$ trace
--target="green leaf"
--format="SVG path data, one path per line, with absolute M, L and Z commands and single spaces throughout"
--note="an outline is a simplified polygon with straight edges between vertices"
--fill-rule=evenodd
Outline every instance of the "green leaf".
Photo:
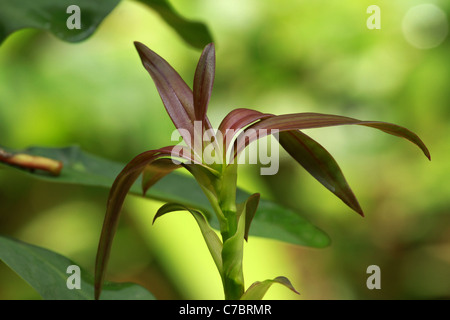
M 54 300 L 94 300 L 94 280 L 91 274 L 82 268 L 80 268 L 80 289 L 68 289 L 67 284 L 67 280 L 72 274 L 72 272 L 67 273 L 67 268 L 77 263 L 61 255 L 43 248 L 39 247 L 6 237 L 0 236 L 0 259 L 36 290 L 41 295 L 43 299 Z M 104 283 L 102 299 L 107 300 L 154 300 L 154 296 L 144 288 L 138 285 L 129 283 Z
M 47 30 L 62 40 L 69 42 L 78 42 L 86 39 L 94 33 L 101 23 L 114 8 L 119 4 L 120 0 L 5 0 L 0 0 L 0 44 L 11 34 L 21 29 L 28 28 Z M 203 23 L 188 21 L 175 11 L 168 1 L 164 0 L 138 0 L 142 3 L 156 11 L 163 19 L 167 23 L 180 35 L 182 39 L 195 48 L 201 49 L 207 44 L 213 41 L 210 33 L 208 29 Z M 69 29 L 67 26 L 67 20 L 74 14 L 71 10 L 67 14 L 67 8 L 72 5 L 77 5 L 80 9 L 80 15 L 81 29 Z
M 254 193 L 256 194 L 251 195 L 246 201 L 238 206 L 237 211 L 237 212 L 241 214 L 244 213 L 245 215 L 245 227 L 244 238 L 247 242 L 251 223 L 252 222 L 257 210 L 258 205 L 260 200 L 260 194 L 258 193 Z M 238 218 L 239 220 L 239 215 Z
M 197 164 L 183 164 L 184 167 L 190 172 L 197 182 L 199 186 L 203 191 L 217 217 L 221 226 L 226 225 L 226 219 L 219 204 L 218 197 L 216 190 L 216 186 L 218 174 L 212 171 L 208 167 Z M 200 204 L 198 202 L 197 206 Z
M 153 223 L 157 220 L 156 219 L 167 213 L 177 211 L 186 211 L 190 212 L 197 222 L 206 243 L 220 274 L 222 274 L 222 250 L 223 246 L 221 241 L 209 224 L 203 213 L 195 209 L 189 208 L 183 205 L 175 203 L 167 203 L 160 208 L 157 212 L 154 218 Z
M 121 0 L 105 0 L 101 1 L 83 0 L 0 0 L 0 43 L 4 41 L 10 34 L 20 29 L 27 28 L 32 28 L 45 30 L 49 31 L 62 40 L 70 42 L 76 42 L 84 40 L 93 34 L 103 20 L 118 4 Z M 69 29 L 67 26 L 67 19 L 73 14 L 71 10 L 67 14 L 67 8 L 72 5 L 77 5 L 80 9 L 80 13 L 81 29 Z
M 308 247 L 322 248 L 330 245 L 330 237 L 296 212 L 266 199 L 260 199 L 258 209 L 253 220 L 251 228 L 249 232 L 250 235 L 279 240 L 285 242 Z M 238 190 L 238 199 L 245 197 L 249 197 L 249 194 Z
M 287 278 L 281 276 L 271 280 L 266 280 L 262 282 L 256 282 L 252 284 L 242 296 L 240 300 L 261 300 L 264 296 L 268 290 L 274 283 L 278 283 L 288 288 L 295 293 L 299 294 L 295 289 Z
M 61 148 L 32 147 L 24 150 L 15 150 L 3 147 L 8 152 L 13 153 L 17 152 L 46 157 L 62 161 L 64 165 L 60 175 L 56 177 L 43 173 L 37 172 L 33 173 L 1 163 L 0 168 L 6 168 L 19 174 L 23 174 L 34 178 L 56 183 L 72 184 L 105 188 L 110 189 L 116 177 L 125 166 L 125 164 L 112 161 L 84 152 L 77 146 Z M 261 199 L 250 230 L 250 235 L 264 237 L 299 245 L 319 248 L 329 246 L 330 240 L 326 234 L 302 217 L 299 213 L 268 200 Z M 194 179 L 188 176 L 173 172 L 162 179 L 149 190 L 146 196 L 150 198 L 166 202 L 175 202 L 210 213 L 211 220 L 209 222 L 213 228 L 219 229 L 219 223 L 208 200 Z M 130 191 L 134 195 L 142 196 L 141 181 L 139 180 L 131 186 Z M 237 194 L 237 202 L 243 202 L 249 198 L 250 194 L 238 189 Z
M 207 27 L 202 23 L 188 20 L 179 15 L 167 0 L 137 0 L 140 2 L 148 6 L 157 12 L 165 22 L 169 24 L 181 37 L 185 41 L 194 47 L 201 49 L 209 43 L 213 42 L 212 37 Z
M 306 170 L 324 186 L 338 197 L 351 208 L 363 216 L 363 212 L 354 194 L 348 184 L 339 166 L 329 152 L 318 143 L 305 134 L 299 131 L 288 131 L 279 133 L 279 141 L 282 147 Z

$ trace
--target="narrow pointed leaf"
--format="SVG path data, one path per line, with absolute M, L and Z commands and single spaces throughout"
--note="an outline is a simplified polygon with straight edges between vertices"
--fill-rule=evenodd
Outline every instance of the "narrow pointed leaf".
M 256 213 L 260 198 L 260 194 L 259 193 L 255 193 L 250 196 L 245 202 L 239 205 L 237 211 L 241 214 L 245 214 L 245 227 L 244 238 L 247 242 L 251 223 Z
M 174 203 L 167 203 L 160 208 L 157 212 L 154 218 L 153 223 L 160 217 L 167 213 L 177 211 L 186 211 L 190 212 L 195 219 L 200 229 L 208 248 L 217 267 L 220 274 L 222 274 L 222 257 L 221 255 L 223 246 L 221 241 L 209 224 L 203 213 L 198 210 L 191 208 L 185 206 L 180 204 Z
M 324 186 L 338 197 L 351 208 L 363 216 L 363 212 L 354 194 L 348 184 L 342 172 L 337 163 L 325 148 L 305 134 L 299 131 L 287 131 L 279 133 L 279 141 L 282 147 L 306 170 Z
M 215 48 L 213 43 L 209 43 L 204 49 L 197 66 L 194 78 L 193 89 L 194 102 L 195 114 L 195 120 L 203 122 L 206 117 L 207 109 L 210 98 L 212 91 L 214 81 L 215 69 Z
M 193 146 L 194 130 L 195 112 L 193 102 L 193 95 L 191 90 L 188 86 L 175 70 L 171 67 L 169 63 L 153 51 L 140 42 L 134 42 L 135 45 L 144 66 L 151 76 L 155 84 L 166 109 L 172 121 L 177 129 L 185 129 L 179 132 L 188 146 Z
M 272 280 L 267 280 L 260 282 L 256 282 L 252 284 L 242 296 L 240 300 L 262 300 L 265 295 L 270 287 L 275 283 L 281 284 L 297 294 L 300 294 L 295 289 L 289 280 L 285 277 L 280 276 Z
M 295 114 L 289 114 L 271 117 L 254 124 L 246 129 L 253 129 L 251 134 L 247 135 L 248 139 L 237 139 L 236 155 L 240 153 L 248 144 L 270 133 L 271 132 L 266 130 L 276 129 L 279 131 L 290 131 L 300 129 L 305 129 L 344 125 L 361 125 L 375 128 L 396 136 L 402 137 L 417 145 L 421 149 L 428 159 L 430 159 L 430 154 L 427 148 L 420 138 L 416 134 L 405 128 L 394 124 L 384 122 L 372 121 L 363 121 L 347 117 L 326 114 L 312 113 L 297 113 Z
M 96 258 L 95 277 L 95 298 L 99 298 L 109 256 L 114 236 L 116 231 L 120 213 L 125 198 L 131 187 L 147 165 L 161 157 L 165 157 L 170 156 L 174 146 L 143 152 L 130 161 L 116 178 L 111 188 L 108 199 L 107 207 Z

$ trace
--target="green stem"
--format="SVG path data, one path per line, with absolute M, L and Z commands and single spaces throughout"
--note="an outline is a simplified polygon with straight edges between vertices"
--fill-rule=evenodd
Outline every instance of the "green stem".
M 222 256 L 223 269 L 222 270 L 222 279 L 225 295 L 225 299 L 230 300 L 238 300 L 244 294 L 244 280 L 242 263 L 243 261 L 243 242 L 244 224 L 239 221 L 238 227 L 233 236 L 224 241 L 223 245 Z
M 221 275 L 224 289 L 225 299 L 230 300 L 235 300 L 240 299 L 244 292 L 244 281 L 242 264 L 243 258 L 243 244 L 245 228 L 245 217 L 238 222 L 238 217 L 236 201 L 237 175 L 237 165 L 233 164 L 225 167 L 223 173 L 218 192 L 219 198 L 219 205 L 226 220 L 226 227 L 221 229 L 223 244 L 222 256 L 223 270 Z

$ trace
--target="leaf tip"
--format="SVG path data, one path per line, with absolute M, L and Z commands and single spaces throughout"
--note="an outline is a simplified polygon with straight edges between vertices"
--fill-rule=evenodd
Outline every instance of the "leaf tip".
M 357 207 L 353 207 L 353 208 L 360 216 L 364 218 L 365 217 L 364 213 L 362 209 L 359 205 L 358 203 Z

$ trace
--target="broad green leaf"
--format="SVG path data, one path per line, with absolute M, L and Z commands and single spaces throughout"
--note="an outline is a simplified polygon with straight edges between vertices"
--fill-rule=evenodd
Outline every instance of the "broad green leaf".
M 177 211 L 186 211 L 190 212 L 195 219 L 200 229 L 209 250 L 217 267 L 220 274 L 222 274 L 222 242 L 212 228 L 210 227 L 206 218 L 201 212 L 195 209 L 189 208 L 183 205 L 174 203 L 167 203 L 160 208 L 157 212 L 154 218 L 153 223 L 157 220 L 156 219 L 167 213 Z
M 59 38 L 65 41 L 72 42 L 82 41 L 92 35 L 106 16 L 117 6 L 120 0 L 105 0 L 101 1 L 87 0 L 0 0 L 0 43 L 4 41 L 10 34 L 20 29 L 27 28 L 32 28 L 46 30 L 52 33 Z M 81 24 L 80 29 L 69 29 L 67 26 L 67 20 L 73 15 L 72 11 L 67 12 L 67 8 L 72 5 L 77 5 L 80 9 L 80 20 Z
M 0 146 L 8 152 L 13 153 L 18 152 L 41 156 L 62 161 L 64 165 L 63 169 L 58 177 L 38 172 L 32 173 L 0 163 L 0 169 L 5 168 L 34 178 L 56 183 L 74 184 L 79 185 L 101 187 L 109 190 L 117 176 L 126 165 L 93 155 L 83 151 L 78 147 L 53 148 L 33 147 L 23 150 L 14 150 Z M 314 247 L 326 247 L 330 242 L 329 236 L 305 219 L 298 213 L 266 199 L 261 199 L 250 230 L 250 235 L 274 239 L 298 245 Z M 219 223 L 215 216 L 208 200 L 195 180 L 188 176 L 173 172 L 162 179 L 149 190 L 146 196 L 150 198 L 166 202 L 175 202 L 210 213 L 211 220 L 210 224 L 214 229 L 219 229 Z M 130 193 L 135 195 L 142 196 L 141 181 L 139 180 L 130 187 Z M 237 202 L 243 202 L 249 198 L 250 194 L 238 189 L 237 194 Z
M 264 296 L 268 290 L 274 283 L 278 283 L 288 288 L 295 293 L 299 294 L 295 289 L 287 278 L 281 276 L 271 280 L 266 280 L 262 282 L 256 282 L 252 284 L 242 296 L 240 300 L 261 300 Z
M 69 289 L 67 285 L 68 278 L 73 274 L 73 270 L 67 273 L 68 266 L 78 265 L 75 262 L 61 255 L 43 248 L 6 237 L 0 236 L 0 259 L 36 290 L 40 294 L 43 299 L 52 300 L 94 300 L 94 280 L 92 275 L 81 267 L 80 270 L 80 289 Z M 102 300 L 154 300 L 154 296 L 144 288 L 138 285 L 129 283 L 114 283 L 106 282 L 103 288 Z M 74 283 L 71 278 L 68 283 Z
M 342 172 L 337 163 L 325 148 L 305 134 L 299 131 L 287 131 L 279 133 L 279 141 L 282 147 L 306 170 L 324 186 L 338 197 L 351 208 L 363 216 L 363 212 L 354 194 L 348 184 Z
M 167 0 L 137 0 L 140 2 L 148 6 L 157 12 L 165 22 L 169 24 L 181 37 L 185 41 L 195 48 L 202 49 L 206 44 L 213 42 L 212 37 L 207 27 L 202 23 L 188 20 L 177 13 Z
M 2 43 L 9 35 L 18 30 L 26 28 L 31 28 L 49 31 L 62 40 L 70 42 L 78 42 L 86 39 L 94 33 L 101 23 L 114 8 L 119 4 L 120 0 L 7 0 L 0 0 L 0 43 Z M 163 19 L 167 23 L 180 35 L 182 39 L 192 46 L 201 49 L 207 44 L 213 41 L 208 28 L 202 23 L 189 21 L 176 12 L 167 0 L 137 0 L 157 12 Z M 70 5 L 75 5 L 79 7 L 80 11 L 80 29 L 74 28 L 70 30 L 67 26 L 67 21 L 72 22 L 71 18 L 75 11 L 67 10 Z

